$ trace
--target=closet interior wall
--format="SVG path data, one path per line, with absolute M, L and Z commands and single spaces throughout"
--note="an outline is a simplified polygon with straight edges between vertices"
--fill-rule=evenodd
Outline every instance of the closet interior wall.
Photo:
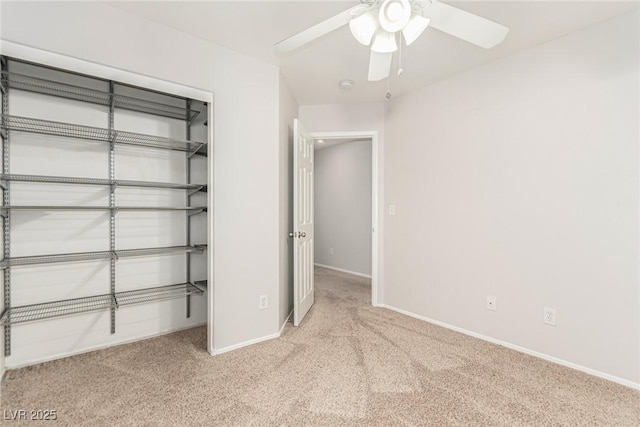
M 7 369 L 181 329 L 206 324 L 207 224 L 207 133 L 206 129 L 207 107 L 206 103 L 28 63 L 4 57 L 2 78 L 3 186 L 3 296 L 2 323 Z

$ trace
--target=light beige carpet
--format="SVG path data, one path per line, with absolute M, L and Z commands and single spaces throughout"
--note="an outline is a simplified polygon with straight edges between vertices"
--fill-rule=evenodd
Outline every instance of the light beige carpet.
M 57 409 L 59 425 L 164 425 L 171 426 L 194 425 L 321 425 L 404 426 L 419 425 L 500 426 L 541 425 L 604 426 L 640 426 L 640 392 L 386 310 L 370 307 L 370 281 L 320 268 L 316 272 L 316 303 L 301 327 L 286 326 L 283 337 L 212 358 L 205 352 L 205 328 L 200 328 L 9 372 L 3 387 L 2 409 Z M 6 425 L 19 425 L 5 420 Z

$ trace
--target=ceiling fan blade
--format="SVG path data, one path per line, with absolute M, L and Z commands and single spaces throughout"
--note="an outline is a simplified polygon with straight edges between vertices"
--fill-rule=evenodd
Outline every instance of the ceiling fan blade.
M 510 29 L 503 25 L 435 0 L 432 0 L 431 4 L 423 9 L 423 17 L 431 19 L 430 26 L 444 32 L 481 47 L 488 49 L 493 47 L 503 41 Z
M 362 5 L 357 5 L 328 19 L 306 29 L 275 44 L 274 46 L 277 53 L 282 53 L 289 52 L 298 48 L 339 28 L 348 24 L 352 18 L 367 9 Z
M 389 76 L 391 68 L 393 53 L 382 53 L 371 51 L 368 78 L 369 81 L 379 81 Z

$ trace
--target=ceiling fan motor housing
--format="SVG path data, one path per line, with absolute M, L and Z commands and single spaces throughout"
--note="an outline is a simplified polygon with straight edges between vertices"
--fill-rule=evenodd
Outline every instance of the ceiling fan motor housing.
M 409 0 L 385 0 L 380 7 L 379 16 L 380 25 L 385 30 L 392 33 L 399 31 L 405 27 L 411 18 L 412 9 Z

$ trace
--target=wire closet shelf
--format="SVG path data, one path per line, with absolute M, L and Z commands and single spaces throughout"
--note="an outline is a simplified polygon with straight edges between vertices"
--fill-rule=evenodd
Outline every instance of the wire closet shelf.
M 168 138 L 137 133 L 68 123 L 10 115 L 2 115 L 0 126 L 3 130 L 10 130 L 64 137 L 86 140 L 129 145 L 189 152 L 195 154 L 206 144 L 200 142 Z
M 104 294 L 56 301 L 13 307 L 4 310 L 0 317 L 0 324 L 17 324 L 66 316 L 132 305 L 178 298 L 190 295 L 202 295 L 206 286 L 206 281 L 200 281 L 196 283 L 185 283 L 119 292 L 112 294 Z
M 200 112 L 183 106 L 174 105 L 142 99 L 131 96 L 122 95 L 55 81 L 17 73 L 3 71 L 1 81 L 6 87 L 36 93 L 101 105 L 110 106 L 113 98 L 113 107 L 181 120 L 191 121 L 195 119 Z
M 41 206 L 35 205 L 10 205 L 8 206 L 0 206 L 0 211 L 2 215 L 6 215 L 7 211 L 100 211 L 102 210 L 109 211 L 187 211 L 193 213 L 206 212 L 206 207 L 202 206 L 198 207 L 178 207 L 156 206 L 81 206 L 59 206 L 45 205 Z
M 24 182 L 35 183 L 49 183 L 79 185 L 95 185 L 104 186 L 127 187 L 155 188 L 200 191 L 206 192 L 207 188 L 205 184 L 183 184 L 163 182 L 142 181 L 130 180 L 125 180 L 77 177 L 52 176 L 17 174 L 0 174 L 0 181 Z
M 4 269 L 10 267 L 14 267 L 34 265 L 63 263 L 68 262 L 78 262 L 111 259 L 115 259 L 159 255 L 169 255 L 179 253 L 183 253 L 202 254 L 206 248 L 206 245 L 197 245 L 193 246 L 178 246 L 151 248 L 146 248 L 130 249 L 111 251 L 104 251 L 84 252 L 64 254 L 55 254 L 15 257 L 10 258 L 0 261 L 0 269 Z

